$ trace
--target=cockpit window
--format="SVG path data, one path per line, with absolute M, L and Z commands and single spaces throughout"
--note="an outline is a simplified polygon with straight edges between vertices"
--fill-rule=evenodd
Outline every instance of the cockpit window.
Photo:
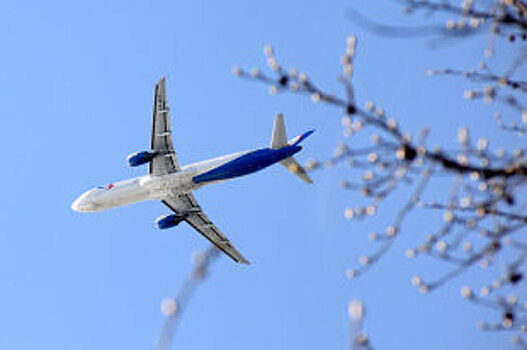
M 108 190 L 114 187 L 114 185 L 115 184 L 111 183 L 105 186 L 99 186 L 96 188 L 100 189 L 103 189 Z

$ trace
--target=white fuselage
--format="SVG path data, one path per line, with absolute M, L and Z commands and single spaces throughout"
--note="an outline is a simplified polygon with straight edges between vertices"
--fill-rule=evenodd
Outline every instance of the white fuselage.
M 215 181 L 196 183 L 192 180 L 195 176 L 206 173 L 244 155 L 253 151 L 244 151 L 223 156 L 192 164 L 182 167 L 181 171 L 162 176 L 157 176 L 147 175 L 117 182 L 104 187 L 98 187 L 87 191 L 77 198 L 72 205 L 72 209 L 79 212 L 95 212 L 122 206 L 148 200 L 161 200 L 178 194 L 191 192 L 205 185 L 225 181 L 226 179 Z

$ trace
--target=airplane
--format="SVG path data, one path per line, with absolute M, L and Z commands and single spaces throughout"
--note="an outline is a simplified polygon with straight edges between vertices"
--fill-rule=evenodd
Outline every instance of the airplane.
M 72 210 L 79 212 L 96 212 L 148 200 L 159 200 L 174 213 L 157 218 L 156 224 L 159 229 L 166 229 L 176 226 L 182 221 L 186 222 L 237 263 L 249 264 L 248 260 L 235 248 L 229 240 L 205 215 L 192 192 L 206 185 L 217 183 L 253 173 L 275 164 L 279 163 L 307 183 L 313 183 L 303 167 L 292 157 L 303 148 L 299 144 L 315 131 L 310 130 L 288 141 L 286 135 L 283 114 L 276 114 L 270 147 L 235 153 L 183 166 L 179 165 L 172 141 L 168 101 L 166 95 L 165 80 L 164 76 L 155 86 L 153 113 L 153 121 L 150 150 L 132 153 L 127 158 L 128 165 L 134 167 L 149 163 L 149 174 L 143 176 L 125 180 L 88 190 L 78 197 L 71 205 Z

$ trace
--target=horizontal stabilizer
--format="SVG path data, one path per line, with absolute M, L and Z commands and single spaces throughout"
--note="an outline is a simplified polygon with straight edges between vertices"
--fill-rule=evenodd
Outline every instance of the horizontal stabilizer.
M 297 145 L 313 133 L 314 133 L 315 130 L 313 129 L 301 134 L 294 138 L 288 141 L 288 144 L 292 146 L 296 146 Z
M 297 176 L 305 182 L 309 184 L 313 183 L 312 179 L 309 176 L 304 168 L 291 156 L 281 161 L 280 160 L 280 164 L 287 168 L 288 170 Z

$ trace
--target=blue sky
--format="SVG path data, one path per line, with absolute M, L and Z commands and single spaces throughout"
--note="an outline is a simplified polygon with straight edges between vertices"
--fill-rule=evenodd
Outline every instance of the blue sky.
M 341 138 L 340 112 L 295 96 L 270 96 L 265 87 L 235 78 L 231 73 L 232 66 L 264 67 L 263 46 L 272 43 L 286 66 L 308 72 L 314 80 L 338 93 L 336 79 L 347 35 L 357 33 L 359 41 L 355 80 L 358 101 L 375 100 L 413 133 L 425 124 L 432 128 L 432 141 L 453 144 L 458 125 L 472 125 L 474 135 L 489 135 L 495 147 L 509 147 L 520 143 L 497 132 L 491 117 L 494 108 L 460 98 L 468 83 L 452 78 L 430 78 L 425 75 L 426 68 L 473 68 L 482 57 L 487 40 L 481 36 L 431 51 L 423 40 L 393 40 L 376 37 L 349 22 L 345 10 L 351 6 L 380 21 L 406 23 L 392 1 L 274 1 L 259 2 L 227 1 L 88 1 L 6 1 L 2 4 L 0 14 L 0 109 L 1 145 L 4 161 L 0 243 L 0 274 L 4 279 L 0 292 L 0 349 L 147 349 L 152 347 L 164 321 L 158 307 L 162 298 L 175 294 L 190 268 L 189 257 L 193 251 L 207 248 L 208 242 L 185 225 L 161 232 L 154 228 L 154 219 L 168 211 L 161 203 L 145 203 L 96 214 L 81 214 L 70 211 L 72 199 L 90 187 L 143 174 L 147 168 L 127 168 L 126 155 L 149 147 L 153 84 L 166 74 L 175 145 L 182 164 L 269 144 L 274 113 L 283 112 L 290 137 L 313 127 L 318 131 L 307 141 L 299 159 L 329 157 Z M 196 195 L 206 212 L 253 264 L 249 267 L 234 265 L 228 258 L 221 258 L 194 297 L 175 338 L 174 348 L 287 349 L 347 348 L 349 340 L 347 310 L 349 299 L 362 299 L 367 305 L 366 327 L 377 349 L 510 348 L 506 334 L 483 334 L 476 330 L 476 321 L 499 316 L 466 303 L 459 296 L 459 288 L 467 282 L 478 287 L 487 281 L 480 271 L 470 272 L 429 296 L 421 296 L 409 282 L 412 275 L 437 276 L 446 266 L 423 260 L 406 260 L 404 250 L 420 241 L 429 225 L 429 216 L 414 216 L 385 260 L 362 279 L 348 281 L 343 272 L 356 263 L 358 257 L 374 248 L 367 240 L 367 232 L 384 228 L 393 216 L 395 205 L 386 207 L 371 221 L 357 223 L 344 220 L 343 209 L 361 198 L 338 187 L 342 169 L 313 173 L 315 184 L 309 187 L 277 166 L 254 175 L 198 191 Z

